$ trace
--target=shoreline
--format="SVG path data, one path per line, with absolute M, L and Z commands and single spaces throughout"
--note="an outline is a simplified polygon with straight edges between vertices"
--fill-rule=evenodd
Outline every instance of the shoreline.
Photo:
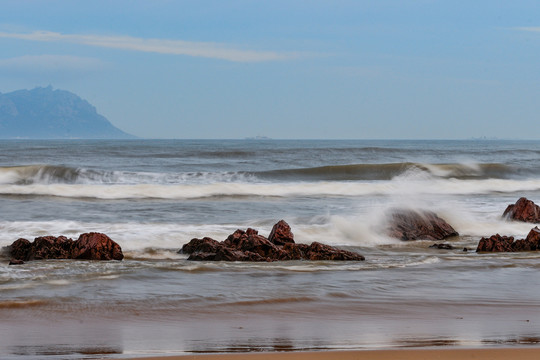
M 139 360 L 256 360 L 377 360 L 465 360 L 469 359 L 480 360 L 505 360 L 509 359 L 532 360 L 540 359 L 540 347 L 517 347 L 515 348 L 464 348 L 454 349 L 450 348 L 438 349 L 404 349 L 337 351 L 275 352 L 241 353 L 192 354 L 187 355 L 128 357 L 128 359 Z

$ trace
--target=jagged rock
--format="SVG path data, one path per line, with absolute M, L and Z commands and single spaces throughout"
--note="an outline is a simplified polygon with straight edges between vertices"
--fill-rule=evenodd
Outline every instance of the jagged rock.
M 389 224 L 387 228 L 387 232 L 388 236 L 399 239 L 404 241 L 421 239 L 430 240 L 442 240 L 450 237 L 459 235 L 457 231 L 443 219 L 437 216 L 434 212 L 428 211 L 418 211 L 406 209 L 393 209 L 389 214 Z
M 249 228 L 245 231 L 238 229 L 225 240 L 220 242 L 207 237 L 200 239 L 192 239 L 189 243 L 185 244 L 179 252 L 189 254 L 188 260 L 223 261 L 259 261 L 312 260 L 365 260 L 362 255 L 347 251 L 334 248 L 330 246 L 315 242 L 310 245 L 294 243 L 293 237 L 289 225 L 283 219 L 273 227 L 273 237 L 279 244 L 274 243 L 259 234 L 257 230 Z
M 73 240 L 63 236 L 56 237 L 52 236 L 46 236 L 42 237 L 36 237 L 32 245 L 33 253 L 33 260 L 50 259 L 67 259 L 71 258 L 71 249 L 73 245 Z
M 14 260 L 28 261 L 32 253 L 32 243 L 26 239 L 20 238 L 11 245 L 7 247 L 8 252 Z
M 514 240 L 514 237 L 502 236 L 498 234 L 491 236 L 487 238 L 482 237 L 478 244 L 476 252 L 509 252 L 513 251 L 512 248 L 512 244 Z
M 343 250 L 337 249 L 328 245 L 322 244 L 317 242 L 313 242 L 304 252 L 305 257 L 310 260 L 338 260 L 361 261 L 366 259 L 362 255 L 355 253 Z
M 197 251 L 203 253 L 216 253 L 219 247 L 224 246 L 217 241 L 213 239 L 208 237 L 204 237 L 203 239 L 193 239 L 188 243 L 183 246 L 181 252 L 187 254 L 191 254 Z
M 77 241 L 74 242 L 71 254 L 71 258 L 75 259 L 98 260 L 122 260 L 124 256 L 120 246 L 106 235 L 101 233 L 96 233 L 85 233 L 80 235 Z
M 123 254 L 120 246 L 106 235 L 99 233 L 86 233 L 80 235 L 79 239 L 75 241 L 64 236 L 56 237 L 52 236 L 36 237 L 32 243 L 26 239 L 18 239 L 7 248 L 8 252 L 13 259 L 24 261 L 48 259 L 77 259 L 100 260 L 123 260 Z
M 269 235 L 268 240 L 276 245 L 284 245 L 287 243 L 294 243 L 294 236 L 289 225 L 283 220 L 281 220 L 274 225 Z
M 540 223 L 540 206 L 537 205 L 532 201 L 522 196 L 515 204 L 510 204 L 503 213 L 503 217 L 512 220 L 534 223 Z
M 535 251 L 540 249 L 540 229 L 535 226 L 529 233 L 525 239 L 514 240 L 514 237 L 502 236 L 498 234 L 492 236 L 488 238 L 481 238 L 477 247 L 477 252 L 507 252 L 530 251 Z

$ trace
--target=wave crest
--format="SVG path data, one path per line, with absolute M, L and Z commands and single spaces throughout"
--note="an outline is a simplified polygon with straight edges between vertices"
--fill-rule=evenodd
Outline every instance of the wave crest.
M 262 178 L 289 179 L 300 180 L 343 181 L 366 180 L 390 180 L 398 176 L 409 175 L 414 172 L 433 177 L 438 178 L 477 179 L 500 178 L 509 178 L 514 174 L 514 170 L 508 166 L 496 163 L 487 163 L 483 164 L 469 163 L 431 164 L 407 162 L 401 163 L 367 164 L 359 164 L 337 165 L 317 167 L 293 169 L 282 169 L 263 172 L 256 174 Z
M 174 184 L 197 183 L 227 182 L 240 181 L 250 181 L 250 175 L 245 173 L 235 172 L 219 172 L 215 173 L 209 172 L 162 173 L 116 171 L 99 170 L 79 168 L 55 165 L 30 165 L 26 166 L 0 167 L 0 184 L 25 185 L 34 185 L 39 184 L 43 185 L 56 184 L 112 185 L 121 184 L 129 185 L 148 184 L 159 184 L 163 185 Z
M 218 197 L 295 197 L 314 196 L 318 197 L 382 195 L 416 195 L 423 194 L 446 195 L 459 195 L 499 193 L 509 193 L 540 190 L 540 179 L 532 180 L 505 180 L 501 179 L 473 180 L 440 179 L 427 181 L 414 179 L 410 180 L 397 179 L 388 181 L 374 182 L 332 182 L 264 183 L 220 182 L 208 184 L 158 185 L 149 184 L 127 185 L 118 184 L 114 185 L 49 184 L 17 185 L 0 185 L 0 195 L 24 195 L 51 196 L 71 198 L 122 199 L 196 199 Z

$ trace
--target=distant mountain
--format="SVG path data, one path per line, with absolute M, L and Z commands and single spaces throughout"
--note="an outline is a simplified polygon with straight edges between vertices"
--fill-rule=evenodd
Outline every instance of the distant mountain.
M 105 139 L 107 138 L 122 139 L 136 138 L 122 131 L 114 126 L 103 116 L 97 113 L 96 108 L 78 96 L 68 91 L 54 89 L 50 86 L 45 88 L 41 87 L 30 90 L 20 90 L 0 95 L 0 138 L 60 139 L 65 138 Z

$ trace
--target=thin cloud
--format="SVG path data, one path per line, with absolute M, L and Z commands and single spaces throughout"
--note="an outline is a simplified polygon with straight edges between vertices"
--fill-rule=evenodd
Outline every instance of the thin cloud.
M 257 62 L 286 60 L 296 58 L 300 55 L 296 53 L 288 53 L 265 51 L 260 51 L 236 49 L 222 44 L 199 42 L 193 42 L 178 40 L 156 39 L 148 39 L 125 36 L 110 36 L 90 35 L 64 34 L 53 32 L 40 31 L 31 33 L 12 33 L 0 32 L 0 38 L 9 38 L 33 41 L 50 42 L 63 42 L 108 48 L 135 51 L 165 54 L 182 55 L 226 60 L 236 62 Z
M 531 32 L 540 32 L 540 27 L 516 27 L 515 30 Z
M 99 70 L 106 66 L 106 63 L 99 59 L 94 58 L 73 56 L 61 55 L 29 55 L 4 59 L 0 59 L 0 68 L 5 68 L 14 70 L 35 71 L 64 71 L 68 70 L 77 71 L 88 71 Z

